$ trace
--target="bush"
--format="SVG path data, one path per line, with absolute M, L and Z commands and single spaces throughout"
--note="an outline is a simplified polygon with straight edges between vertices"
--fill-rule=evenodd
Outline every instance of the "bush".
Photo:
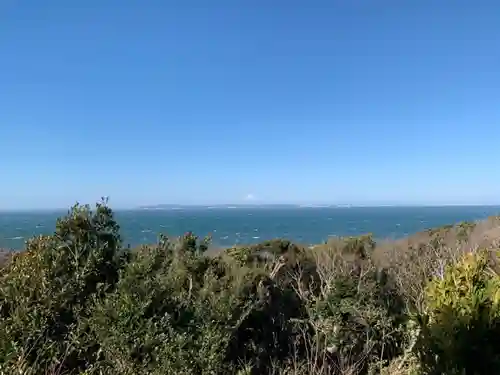
M 403 333 L 405 321 L 404 304 L 387 272 L 377 267 L 371 258 L 371 252 L 374 246 L 371 236 L 365 236 L 358 238 L 349 238 L 330 251 L 331 258 L 327 260 L 324 253 L 319 263 L 321 279 L 320 293 L 316 295 L 312 294 L 308 301 L 309 319 L 315 330 L 316 342 L 321 343 L 328 354 L 334 368 L 361 374 L 367 372 L 373 364 L 381 364 L 401 354 L 403 350 Z
M 229 328 L 235 321 L 235 310 L 231 309 L 231 294 L 219 295 L 215 296 L 208 291 L 217 280 L 210 272 L 211 265 L 208 260 L 199 256 L 202 250 L 195 242 L 196 238 L 189 234 L 176 244 L 171 243 L 165 239 L 156 247 L 146 247 L 135 253 L 127 267 L 123 270 L 116 290 L 108 295 L 102 303 L 98 305 L 89 320 L 89 324 L 97 342 L 100 342 L 100 357 L 98 363 L 94 365 L 94 371 L 105 371 L 122 374 L 155 374 L 200 373 L 204 371 L 216 373 L 223 368 L 224 353 L 229 337 Z M 227 321 L 227 326 L 219 326 L 222 321 Z
M 500 278 L 493 269 L 494 264 L 488 251 L 467 254 L 458 264 L 448 266 L 442 278 L 437 276 L 430 282 L 426 290 L 426 314 L 420 318 L 422 325 L 422 333 L 419 345 L 419 355 L 422 361 L 423 369 L 430 374 L 491 374 L 492 370 L 500 368 Z
M 445 269 L 448 264 L 453 264 L 462 257 L 465 252 L 469 251 L 470 247 L 464 239 L 463 234 L 469 227 L 466 225 L 456 227 L 456 233 L 450 234 L 451 228 L 447 227 L 430 230 L 427 237 L 423 240 L 408 244 L 406 248 L 397 247 L 391 250 L 389 254 L 390 272 L 399 287 L 400 293 L 404 298 L 406 302 L 408 310 L 420 313 L 424 311 L 425 299 L 425 289 L 429 282 L 432 278 L 443 274 Z
M 46 371 L 64 371 L 81 368 L 94 357 L 97 348 L 95 343 L 86 341 L 86 327 L 80 324 L 81 318 L 90 315 L 94 301 L 113 288 L 118 279 L 118 273 L 124 262 L 124 258 L 120 250 L 121 243 L 117 225 L 109 208 L 104 202 L 97 205 L 93 213 L 88 206 L 74 206 L 65 218 L 58 220 L 54 235 L 37 237 L 29 241 L 24 252 L 15 255 L 0 272 L 0 362 L 3 370 L 13 374 L 15 366 L 26 367 L 33 373 L 42 373 Z
M 208 258 L 203 255 L 206 246 L 197 244 L 197 238 L 189 234 L 176 243 L 165 240 L 156 247 L 144 248 L 136 254 L 122 274 L 116 290 L 108 295 L 102 304 L 97 306 L 89 324 L 101 346 L 101 357 L 99 363 L 93 367 L 123 374 L 214 374 L 233 373 L 245 364 L 250 364 L 255 371 L 269 367 L 272 361 L 279 361 L 290 352 L 288 342 L 291 332 L 288 326 L 287 305 L 279 302 L 283 297 L 271 278 L 259 269 L 239 266 L 220 258 Z

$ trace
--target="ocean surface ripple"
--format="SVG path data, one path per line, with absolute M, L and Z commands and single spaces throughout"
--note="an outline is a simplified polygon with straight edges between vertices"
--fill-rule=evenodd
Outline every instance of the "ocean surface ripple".
M 156 242 L 160 233 L 176 236 L 191 231 L 200 236 L 211 235 L 214 246 L 231 246 L 237 244 L 249 244 L 280 237 L 289 239 L 304 244 L 314 244 L 327 240 L 329 236 L 349 236 L 367 233 L 373 233 L 376 238 L 398 238 L 433 227 L 465 221 L 473 221 L 500 214 L 500 206 L 447 206 L 445 207 L 353 207 L 347 208 L 325 207 L 269 208 L 196 208 L 143 210 L 119 210 L 115 211 L 125 243 L 132 246 Z M 57 218 L 66 212 L 26 212 L 0 212 L 0 248 L 22 249 L 26 240 L 34 235 L 49 234 L 54 231 Z

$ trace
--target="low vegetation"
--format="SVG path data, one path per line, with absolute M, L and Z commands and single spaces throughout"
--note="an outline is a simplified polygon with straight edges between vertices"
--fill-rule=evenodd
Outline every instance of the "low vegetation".
M 36 237 L 27 242 L 25 251 L 10 256 L 0 269 L 0 374 L 159 375 L 167 374 L 206 375 L 230 374 L 239 375 L 264 374 L 288 375 L 365 374 L 405 375 L 430 374 L 490 374 L 500 371 L 500 282 L 497 248 L 492 232 L 499 221 L 494 218 L 479 233 L 478 224 L 465 223 L 430 231 L 412 239 L 376 244 L 371 236 L 332 239 L 326 244 L 305 248 L 284 240 L 275 240 L 252 246 L 227 249 L 216 254 L 208 254 L 209 239 L 200 239 L 190 232 L 179 238 L 161 237 L 156 245 L 130 250 L 124 246 L 111 209 L 103 201 L 94 208 L 76 205 L 58 221 L 53 235 Z

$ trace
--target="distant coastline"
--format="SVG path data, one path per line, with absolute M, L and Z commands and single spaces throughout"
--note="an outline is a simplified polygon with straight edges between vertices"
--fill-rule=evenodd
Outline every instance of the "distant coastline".
M 237 208 L 248 209 L 286 209 L 309 208 L 382 208 L 439 208 L 444 207 L 449 208 L 455 207 L 459 208 L 464 207 L 500 207 L 500 204 L 365 204 L 308 204 L 229 204 L 215 204 L 211 205 L 207 204 L 167 204 L 145 205 L 127 209 L 125 210 L 140 210 L 185 209 L 233 209 Z
M 252 209 L 262 208 L 263 209 L 285 209 L 308 208 L 306 207 L 315 208 L 320 208 L 351 207 L 346 205 L 313 205 L 285 204 L 225 204 L 203 205 L 189 205 L 167 204 L 157 204 L 159 205 L 141 206 L 137 208 L 142 210 L 181 209 L 229 209 L 233 208 Z
M 237 208 L 246 209 L 286 209 L 309 208 L 330 208 L 334 209 L 359 208 L 367 209 L 388 208 L 400 209 L 409 208 L 461 208 L 465 207 L 472 208 L 491 208 L 498 207 L 500 211 L 500 204 L 464 204 L 404 204 L 312 204 L 266 204 L 260 204 L 256 203 L 248 204 L 233 204 L 229 203 L 227 204 L 167 204 L 145 205 L 130 207 L 118 207 L 114 208 L 114 212 L 125 211 L 159 210 L 194 209 L 233 209 Z M 63 214 L 67 212 L 69 208 L 0 208 L 0 214 L 21 213 Z

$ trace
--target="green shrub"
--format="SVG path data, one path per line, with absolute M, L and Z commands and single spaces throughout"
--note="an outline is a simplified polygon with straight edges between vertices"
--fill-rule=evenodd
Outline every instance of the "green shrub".
M 118 279 L 118 273 L 124 262 L 124 258 L 119 250 L 121 245 L 118 226 L 114 220 L 112 212 L 104 202 L 98 205 L 93 213 L 88 206 L 74 206 L 66 217 L 58 220 L 55 233 L 50 236 L 41 236 L 28 241 L 25 251 L 14 256 L 0 272 L 0 362 L 3 370 L 13 374 L 16 366 L 27 366 L 33 374 L 43 373 L 47 371 L 56 371 L 63 372 L 84 367 L 86 362 L 92 359 L 97 349 L 94 343 L 86 341 L 86 328 L 80 324 L 81 318 L 87 316 L 92 309 L 93 301 L 114 287 Z
M 273 264 L 281 257 L 285 257 L 291 262 L 295 261 L 299 254 L 303 253 L 304 249 L 287 240 L 279 239 L 275 239 L 273 240 L 269 240 L 255 245 L 234 247 L 226 250 L 226 254 L 233 258 L 243 265 L 251 265 L 249 264 L 258 265 Z
M 462 261 L 455 265 L 448 265 L 443 276 L 436 276 L 429 284 L 426 290 L 426 314 L 421 317 L 422 329 L 418 350 L 424 370 L 430 374 L 491 374 L 493 370 L 500 368 L 500 277 L 493 271 L 490 253 L 485 251 L 467 254 Z
M 195 243 L 196 239 L 189 234 L 176 244 L 170 243 L 166 238 L 157 246 L 144 247 L 134 254 L 131 261 L 121 274 L 116 290 L 108 295 L 102 303 L 98 305 L 89 320 L 89 324 L 97 342 L 100 342 L 100 357 L 93 370 L 105 371 L 118 374 L 195 373 L 205 368 L 209 373 L 218 371 L 223 364 L 224 350 L 228 337 L 223 327 L 218 327 L 219 319 L 227 319 L 228 323 L 232 322 L 229 310 L 224 309 L 223 303 L 216 306 L 217 310 L 208 311 L 211 301 L 202 301 L 202 296 L 208 298 L 212 296 L 203 294 L 205 273 L 210 264 L 198 256 L 199 247 Z
M 285 303 L 286 297 L 263 269 L 245 267 L 221 257 L 211 258 L 203 255 L 206 248 L 205 243 L 199 243 L 196 237 L 189 233 L 175 243 L 164 238 L 158 246 L 145 247 L 136 253 L 122 273 L 116 289 L 98 306 L 89 321 L 96 342 L 100 343 L 100 357 L 93 369 L 122 374 L 217 374 L 234 373 L 245 364 L 250 364 L 256 372 L 290 355 L 289 340 L 293 338 L 288 313 L 290 306 Z

